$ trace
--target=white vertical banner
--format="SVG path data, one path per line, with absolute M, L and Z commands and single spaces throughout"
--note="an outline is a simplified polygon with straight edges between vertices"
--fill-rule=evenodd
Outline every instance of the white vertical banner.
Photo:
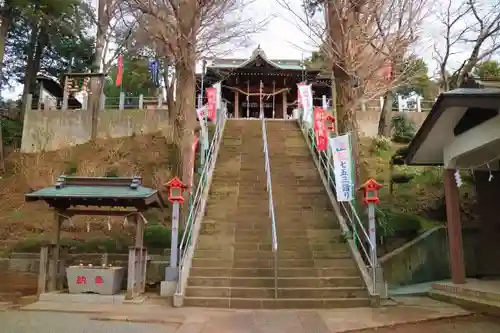
M 221 108 L 221 82 L 219 82 L 213 85 L 213 86 L 216 90 L 216 108 L 217 110 Z
M 303 108 L 303 113 L 302 120 L 309 123 L 310 127 L 312 125 L 313 121 L 313 105 L 312 86 L 310 85 L 298 85 L 298 89 L 302 106 Z
M 202 106 L 204 107 L 196 109 L 198 117 L 201 130 L 201 143 L 204 151 L 208 150 L 209 146 L 208 135 L 207 124 L 205 120 L 208 112 L 206 106 Z
M 333 156 L 334 172 L 337 201 L 341 202 L 344 201 L 351 201 L 354 199 L 353 168 L 352 154 L 350 144 L 350 137 L 348 133 L 340 136 L 332 137 L 329 142 Z

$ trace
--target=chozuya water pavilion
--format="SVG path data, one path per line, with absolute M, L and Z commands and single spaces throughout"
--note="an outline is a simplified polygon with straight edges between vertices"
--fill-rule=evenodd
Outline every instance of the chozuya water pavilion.
M 222 98 L 228 102 L 228 111 L 231 117 L 240 118 L 258 118 L 260 110 L 260 96 L 261 94 L 265 118 L 272 118 L 285 119 L 292 114 L 292 110 L 297 107 L 297 84 L 306 81 L 313 84 L 316 99 L 315 104 L 321 104 L 321 95 L 330 95 L 329 91 L 330 77 L 320 74 L 320 70 L 314 70 L 306 69 L 302 60 L 285 60 L 269 59 L 259 45 L 253 52 L 250 58 L 246 59 L 226 58 L 215 58 L 207 62 L 206 72 L 203 78 L 203 86 L 206 87 L 220 81 L 222 85 Z M 201 73 L 198 77 L 198 82 L 201 83 L 202 78 Z M 200 90 L 201 84 L 197 84 Z

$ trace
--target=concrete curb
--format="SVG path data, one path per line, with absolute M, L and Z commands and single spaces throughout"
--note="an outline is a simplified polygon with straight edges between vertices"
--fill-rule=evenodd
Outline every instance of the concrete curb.
M 339 331 L 335 333 L 361 333 L 365 332 L 368 333 L 379 329 L 386 328 L 395 328 L 404 326 L 404 325 L 424 323 L 437 321 L 451 319 L 467 317 L 472 316 L 470 317 L 477 315 L 473 313 L 462 313 L 460 314 L 452 314 L 444 316 L 432 318 L 424 318 L 411 321 L 404 322 L 392 324 L 382 325 L 377 325 L 372 327 L 366 328 L 348 329 L 343 331 Z
M 19 311 L 30 312 L 50 312 L 67 313 L 88 314 L 100 314 L 108 312 L 106 311 L 89 310 L 89 311 L 84 310 L 80 310 L 60 309 L 48 309 L 24 308 L 22 307 L 18 309 Z
M 182 322 L 165 320 L 165 319 L 142 318 L 136 318 L 127 316 L 115 315 L 117 316 L 101 317 L 91 317 L 90 320 L 99 321 L 103 321 L 124 322 L 135 323 L 152 324 L 171 325 L 175 325 L 179 327 L 183 324 Z

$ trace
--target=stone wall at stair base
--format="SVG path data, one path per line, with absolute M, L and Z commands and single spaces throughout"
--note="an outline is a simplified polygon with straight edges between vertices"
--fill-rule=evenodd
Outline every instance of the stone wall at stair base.
M 91 113 L 84 110 L 48 110 L 42 111 L 32 110 L 26 113 L 22 139 L 21 152 L 26 153 L 31 153 L 43 151 L 51 151 L 88 142 L 90 138 L 91 126 Z M 98 138 L 114 138 L 159 132 L 167 133 L 170 126 L 167 110 L 134 110 L 105 110 L 100 112 L 98 126 Z M 377 111 L 367 111 L 358 113 L 357 118 L 361 136 L 367 136 L 371 137 L 377 135 L 378 123 L 381 113 Z M 416 124 L 417 128 L 421 126 L 428 113 L 424 112 L 405 112 L 404 114 Z M 393 112 L 391 116 L 397 116 L 400 112 Z
M 85 110 L 46 110 L 42 111 L 32 110 L 26 113 L 23 130 L 21 148 L 22 153 L 31 153 L 43 151 L 51 151 L 88 142 L 91 135 L 91 113 Z M 164 131 L 169 128 L 168 114 L 166 110 L 140 110 L 131 109 L 127 110 L 104 110 L 99 112 L 98 127 L 98 139 L 126 137 L 135 135 L 148 134 Z

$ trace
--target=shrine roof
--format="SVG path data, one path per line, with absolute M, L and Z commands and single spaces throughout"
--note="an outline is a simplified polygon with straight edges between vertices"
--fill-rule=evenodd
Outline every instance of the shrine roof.
M 263 50 L 258 46 L 253 52 L 251 57 L 247 59 L 225 58 L 219 58 L 213 59 L 211 64 L 207 67 L 211 68 L 228 69 L 239 69 L 255 67 L 255 62 L 260 62 L 270 67 L 275 69 L 290 70 L 295 70 L 299 71 L 303 70 L 302 61 L 300 60 L 271 59 L 268 58 Z
M 41 200 L 53 205 L 57 202 L 61 203 L 63 201 L 69 205 L 83 205 L 116 206 L 128 207 L 137 206 L 154 206 L 162 209 L 164 204 L 157 190 L 142 186 L 140 177 L 76 177 L 63 175 L 59 178 L 54 186 L 47 187 L 25 195 L 25 199 L 29 202 Z
M 443 165 L 444 159 L 443 149 L 456 139 L 463 133 L 487 121 L 493 117 L 499 114 L 500 96 L 500 89 L 485 87 L 475 82 L 467 87 L 456 89 L 442 93 L 437 99 L 428 115 L 420 128 L 408 147 L 405 158 L 407 164 L 412 165 Z

